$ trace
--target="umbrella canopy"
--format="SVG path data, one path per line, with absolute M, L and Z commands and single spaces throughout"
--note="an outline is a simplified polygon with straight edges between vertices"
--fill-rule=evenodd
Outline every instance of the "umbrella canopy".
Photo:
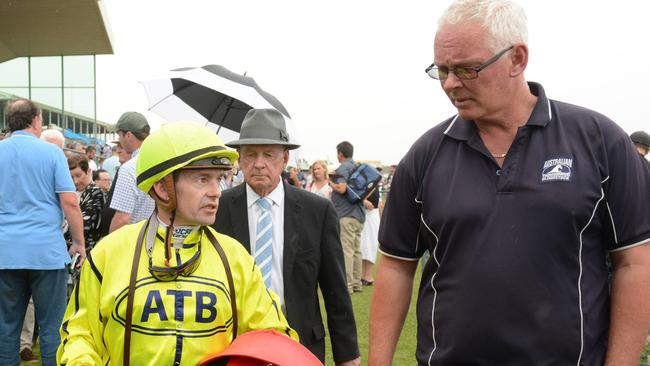
M 223 128 L 238 133 L 245 115 L 251 108 L 274 108 L 290 119 L 288 111 L 274 96 L 263 90 L 252 78 L 234 73 L 219 65 L 208 65 L 201 67 L 173 69 L 164 78 L 142 81 L 149 100 L 149 110 L 158 114 L 169 121 L 180 120 L 193 120 L 199 122 L 209 122 L 218 125 L 217 134 Z

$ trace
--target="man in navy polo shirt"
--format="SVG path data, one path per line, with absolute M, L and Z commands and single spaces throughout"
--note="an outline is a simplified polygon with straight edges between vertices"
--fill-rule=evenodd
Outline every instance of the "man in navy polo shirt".
M 380 248 L 382 252 L 371 309 L 369 366 L 390 365 L 408 307 L 417 260 L 426 250 L 432 254 L 423 271 L 417 305 L 418 341 L 416 354 L 418 365 L 636 365 L 650 321 L 650 219 L 645 212 L 650 202 L 650 177 L 625 133 L 608 118 L 588 109 L 548 99 L 541 84 L 525 82 L 524 73 L 528 60 L 526 16 L 521 8 L 507 0 L 471 0 L 452 3 L 440 20 L 434 47 L 434 62 L 426 72 L 439 82 L 459 114 L 430 129 L 415 143 L 396 169 L 380 230 Z M 605 258 L 608 251 L 615 265 L 610 297 Z
M 85 256 L 82 218 L 74 186 L 63 151 L 57 146 L 39 139 L 42 129 L 42 110 L 30 100 L 20 99 L 7 105 L 6 115 L 11 137 L 0 142 L 0 155 L 6 167 L 0 175 L 0 365 L 19 365 L 19 340 L 25 312 L 31 296 L 35 307 L 35 316 L 38 324 L 43 365 L 55 365 L 56 350 L 60 342 L 59 329 L 65 310 L 68 273 L 66 266 L 71 261 L 70 256 L 79 252 L 82 262 Z M 74 242 L 68 250 L 63 237 L 62 225 L 64 213 Z

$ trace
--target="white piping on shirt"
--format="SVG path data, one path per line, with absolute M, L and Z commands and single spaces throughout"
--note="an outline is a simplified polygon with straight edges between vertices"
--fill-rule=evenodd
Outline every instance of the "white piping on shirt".
M 382 255 L 396 259 L 407 261 L 415 262 L 419 260 L 419 258 L 412 258 L 402 257 L 387 253 L 381 250 L 381 248 L 378 248 L 378 250 Z
M 606 202 L 606 205 L 610 219 L 612 225 L 614 236 L 614 240 L 617 245 L 618 243 L 616 229 L 610 207 L 609 206 L 608 202 Z M 611 177 L 607 176 L 602 182 L 601 180 L 601 185 L 605 183 Z
M 553 119 L 552 118 L 552 114 L 551 107 L 550 99 L 547 99 L 548 109 L 549 116 L 549 120 Z
M 431 365 L 431 362 L 433 354 L 437 348 L 437 344 L 435 334 L 435 325 L 434 321 L 435 307 L 437 296 L 437 290 L 435 287 L 433 282 L 438 272 L 440 265 L 440 263 L 437 257 L 436 252 L 437 246 L 439 242 L 439 238 L 432 229 L 428 226 L 424 220 L 423 214 L 421 214 L 421 221 L 426 228 L 435 238 L 436 242 L 434 246 L 432 251 L 431 256 L 437 264 L 437 268 L 431 278 L 430 283 L 432 289 L 434 293 L 432 304 L 431 317 L 432 332 L 433 348 L 429 356 L 428 365 Z
M 582 355 L 584 350 L 584 317 L 582 305 L 582 298 L 581 283 L 583 271 L 582 254 L 583 245 L 583 241 L 582 237 L 584 232 L 592 222 L 600 202 L 604 199 L 605 195 L 604 191 L 601 185 L 601 196 L 595 205 L 590 218 L 582 229 L 579 234 L 579 252 L 578 256 L 579 262 L 579 274 L 577 286 L 578 290 L 579 300 L 580 326 L 580 350 L 578 358 L 576 365 L 580 366 L 581 364 Z M 605 182 L 610 177 L 608 177 L 600 183 L 601 184 Z
M 632 248 L 638 246 L 646 244 L 650 244 L 650 238 L 646 238 L 638 242 L 631 244 L 627 246 L 610 250 L 610 252 L 616 252 L 621 251 Z
M 418 231 L 418 234 L 416 238 L 416 242 L 415 253 L 417 253 L 419 249 L 419 242 L 420 236 Z M 414 199 L 415 203 L 420 205 L 421 207 L 422 205 L 422 201 L 418 201 L 417 199 L 418 198 Z
M 455 123 L 459 116 L 458 114 L 457 114 L 452 121 L 446 130 L 445 129 L 444 133 L 442 133 L 446 135 L 447 133 L 452 127 Z
M 609 215 L 613 230 L 615 244 L 618 244 L 616 229 L 614 222 L 613 216 L 611 212 L 610 206 L 609 205 L 607 201 L 606 204 L 606 205 Z

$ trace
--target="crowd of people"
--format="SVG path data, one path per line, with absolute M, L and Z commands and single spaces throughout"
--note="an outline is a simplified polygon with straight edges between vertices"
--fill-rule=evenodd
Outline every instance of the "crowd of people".
M 56 129 L 44 129 L 40 106 L 27 99 L 14 100 L 5 108 L 8 131 L 0 135 L 0 158 L 6 166 L 0 178 L 0 354 L 2 366 L 37 360 L 31 349 L 36 328 L 44 365 L 165 364 L 224 364 L 228 357 L 268 364 L 283 362 L 259 350 L 276 339 L 306 366 L 325 362 L 325 325 L 329 329 L 330 351 L 337 366 L 361 365 L 352 297 L 366 288 L 372 288 L 368 365 L 391 365 L 411 297 L 413 281 L 420 258 L 425 257 L 417 302 L 417 364 L 422 365 L 478 364 L 483 365 L 563 364 L 594 365 L 635 365 L 650 325 L 650 221 L 647 211 L 650 198 L 650 136 L 642 130 L 627 136 L 615 123 L 597 112 L 549 99 L 542 86 L 524 78 L 529 55 L 525 11 L 509 0 L 456 0 L 439 20 L 434 46 L 434 61 L 425 72 L 439 83 L 459 113 L 427 131 L 386 175 L 383 183 L 356 203 L 347 199 L 348 182 L 356 167 L 353 144 L 344 140 L 332 148 L 337 154 L 338 166 L 315 160 L 306 173 L 288 165 L 290 151 L 301 146 L 288 135 L 283 114 L 273 109 L 251 109 L 244 118 L 238 139 L 224 142 L 210 130 L 192 122 L 170 122 L 152 132 L 147 119 L 139 112 L 126 112 L 116 121 L 114 146 L 67 144 Z M 242 334 L 253 346 L 244 354 L 220 353 L 243 342 Z M 379 251 L 383 254 L 377 269 L 373 268 Z
M 330 172 L 325 161 L 314 161 L 307 174 L 287 165 L 289 151 L 300 146 L 286 140 L 278 140 L 275 136 L 288 136 L 282 114 L 274 110 L 251 110 L 243 124 L 239 140 L 228 143 L 228 153 L 215 149 L 214 157 L 227 157 L 229 162 L 214 166 L 196 165 L 194 169 L 215 169 L 220 196 L 216 220 L 180 222 L 183 199 L 174 174 L 169 174 L 161 188 L 175 192 L 171 196 L 178 208 L 170 207 L 168 197 L 155 193 L 151 170 L 164 163 L 145 169 L 143 159 L 138 157 L 143 147 L 150 144 L 148 159 L 158 159 L 175 141 L 185 147 L 173 122 L 150 137 L 150 128 L 145 116 L 136 112 L 125 112 L 115 124 L 116 140 L 109 156 L 99 161 L 94 146 L 65 145 L 63 135 L 55 129 L 43 129 L 40 108 L 30 100 L 22 99 L 9 104 L 7 117 L 12 129 L 8 142 L 18 143 L 17 138 L 38 136 L 45 144 L 29 139 L 25 140 L 56 157 L 54 171 L 29 173 L 45 175 L 39 179 L 54 179 L 54 189 L 41 194 L 50 199 L 57 194 L 62 203 L 73 197 L 69 210 L 78 210 L 78 216 L 48 206 L 50 218 L 59 217 L 62 225 L 55 225 L 62 234 L 66 247 L 54 238 L 42 239 L 41 245 L 67 249 L 68 255 L 79 254 L 80 261 L 69 264 L 70 276 L 58 269 L 54 271 L 65 278 L 68 309 L 61 325 L 52 320 L 60 316 L 66 302 L 63 297 L 51 295 L 59 283 L 49 283 L 47 296 L 34 291 L 29 269 L 37 268 L 44 259 L 37 255 L 33 264 L 26 262 L 15 264 L 29 271 L 10 272 L 16 276 L 24 275 L 11 304 L 12 314 L 25 314 L 20 346 L 14 355 L 6 354 L 7 362 L 36 360 L 32 348 L 35 322 L 38 326 L 43 363 L 48 365 L 56 358 L 64 363 L 72 363 L 78 350 L 66 353 L 77 344 L 73 330 L 77 324 L 90 321 L 76 318 L 79 308 L 103 306 L 92 294 L 111 278 L 109 272 L 118 271 L 123 277 L 129 270 L 120 271 L 105 262 L 103 251 L 94 247 L 101 242 L 112 242 L 113 232 L 120 233 L 122 227 L 147 222 L 145 226 L 174 227 L 172 231 L 158 233 L 173 246 L 184 239 L 182 232 L 196 232 L 196 224 L 211 225 L 216 230 L 217 242 L 229 242 L 218 235 L 226 234 L 241 243 L 259 266 L 265 286 L 272 290 L 271 303 L 277 305 L 292 327 L 284 333 L 298 335 L 301 343 L 324 363 L 325 355 L 323 318 L 320 312 L 318 289 L 326 306 L 333 355 L 338 365 L 358 365 L 360 361 L 355 324 L 350 295 L 373 283 L 371 267 L 376 257 L 378 242 L 380 189 L 375 189 L 362 203 L 350 204 L 344 197 L 346 178 L 354 168 L 352 143 L 343 142 L 336 147 L 340 167 Z M 254 204 L 263 198 L 268 200 L 272 227 L 262 239 L 271 244 L 258 248 L 256 241 L 263 209 Z M 168 248 L 162 263 L 178 260 L 176 268 L 185 266 L 178 251 Z M 92 356 L 100 359 L 117 356 L 116 343 Z M 58 314 L 51 309 L 49 319 L 40 313 L 45 301 L 59 303 Z M 173 162 L 186 156 L 173 149 L 167 158 Z M 188 159 L 182 171 L 205 159 Z M 55 354 L 58 343 L 57 329 L 60 325 L 63 343 Z M 218 139 L 208 139 L 205 143 L 218 146 Z M 366 216 L 372 216 L 371 225 L 363 225 Z M 71 262 L 58 254 L 60 264 Z M 143 178 L 152 184 L 142 189 Z M 171 212 L 171 218 L 163 219 L 163 212 Z M 32 162 L 33 155 L 19 157 Z M 150 265 L 148 269 L 154 278 L 158 278 Z M 196 142 L 199 138 L 194 136 L 187 141 Z M 153 249 L 148 246 L 151 261 Z M 192 131 L 185 125 L 179 129 Z

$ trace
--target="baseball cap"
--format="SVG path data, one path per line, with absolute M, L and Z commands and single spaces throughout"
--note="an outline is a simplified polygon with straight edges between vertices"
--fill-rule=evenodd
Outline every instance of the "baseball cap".
M 636 131 L 630 135 L 631 140 L 636 143 L 650 148 L 650 135 L 647 133 L 643 131 Z
M 115 131 L 147 132 L 149 132 L 150 128 L 148 122 L 145 117 L 141 113 L 135 112 L 126 112 L 121 115 L 113 129 Z

